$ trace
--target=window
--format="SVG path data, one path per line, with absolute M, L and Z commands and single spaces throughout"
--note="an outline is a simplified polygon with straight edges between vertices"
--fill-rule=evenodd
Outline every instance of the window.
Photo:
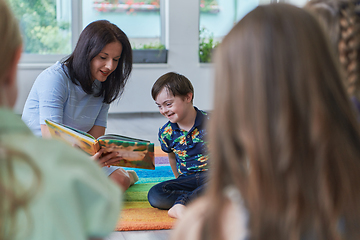
M 162 44 L 160 39 L 161 35 L 160 0 L 83 0 L 83 27 L 84 27 L 91 22 L 100 19 L 106 19 L 120 27 L 125 32 L 129 38 L 133 48 L 135 49 L 152 48 L 159 48 Z
M 308 0 L 287 0 L 286 2 L 297 6 L 299 7 L 303 7 L 306 3 Z
M 241 18 L 260 4 L 270 3 L 270 0 L 266 1 L 267 0 L 200 0 L 200 15 L 199 38 L 199 58 L 200 62 L 211 62 L 211 54 L 212 50 Z
M 164 43 L 161 38 L 162 34 L 160 0 L 83 0 L 83 27 L 93 21 L 101 19 L 106 19 L 120 27 L 127 35 L 131 43 L 133 50 L 133 59 L 134 63 L 164 63 L 167 59 L 167 52 L 165 48 Z
M 23 36 L 24 44 L 24 53 L 33 54 L 68 54 L 71 50 L 71 18 L 69 13 L 70 11 L 70 0 L 37 0 L 33 1 L 21 0 L 10 0 L 9 3 L 18 19 Z
M 38 63 L 53 62 L 62 58 L 71 53 L 83 28 L 91 22 L 100 19 L 105 19 L 119 26 L 127 35 L 132 45 L 133 49 L 160 49 L 163 53 L 167 53 L 162 38 L 163 32 L 161 22 L 161 8 L 160 0 L 84 0 L 80 1 L 66 0 L 9 0 L 10 5 L 19 21 L 23 35 L 24 43 L 24 53 L 22 58 L 22 62 L 34 62 Z M 148 53 L 145 57 L 141 54 L 141 62 L 149 62 Z

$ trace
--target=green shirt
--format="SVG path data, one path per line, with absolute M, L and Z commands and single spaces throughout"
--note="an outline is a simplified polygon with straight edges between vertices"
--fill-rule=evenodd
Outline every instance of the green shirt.
M 121 205 L 121 193 L 119 188 L 102 172 L 101 168 L 84 153 L 63 143 L 56 140 L 52 140 L 35 137 L 18 116 L 8 110 L 0 108 L 0 141 L 2 146 L 6 146 L 28 156 L 41 170 L 41 181 L 40 188 L 28 207 L 30 222 L 23 211 L 18 213 L 18 234 L 16 239 L 39 240 L 84 240 L 90 237 L 105 237 L 113 231 L 117 222 Z M 34 176 L 28 165 L 14 157 L 15 174 L 23 186 L 27 186 L 33 181 Z M 7 175 L 4 167 L 0 172 L 1 181 Z

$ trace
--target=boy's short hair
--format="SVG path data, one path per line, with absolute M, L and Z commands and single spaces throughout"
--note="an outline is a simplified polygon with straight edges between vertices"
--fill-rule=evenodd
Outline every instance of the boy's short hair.
M 163 75 L 157 79 L 153 86 L 151 91 L 152 97 L 155 101 L 157 99 L 156 98 L 160 92 L 165 86 L 173 95 L 174 96 L 185 96 L 189 93 L 192 93 L 192 97 L 191 102 L 193 102 L 194 94 L 194 89 L 189 79 L 182 75 L 174 72 L 170 72 Z

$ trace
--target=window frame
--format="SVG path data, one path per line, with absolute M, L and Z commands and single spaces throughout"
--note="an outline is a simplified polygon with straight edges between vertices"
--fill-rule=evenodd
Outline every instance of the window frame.
M 165 0 L 160 0 L 160 22 L 161 24 L 160 29 L 161 33 L 160 40 L 162 44 L 164 44 L 166 49 L 160 50 L 153 50 L 151 51 L 139 49 L 133 50 L 135 53 L 135 57 L 133 63 L 167 63 L 167 53 L 168 53 L 166 41 L 165 30 L 165 13 L 166 15 L 165 6 Z M 71 49 L 72 51 L 75 47 L 83 27 L 82 5 L 83 1 L 81 0 L 77 0 L 75 1 L 71 1 Z M 69 56 L 68 54 L 35 54 L 23 53 L 20 60 L 20 64 L 42 65 L 56 62 Z

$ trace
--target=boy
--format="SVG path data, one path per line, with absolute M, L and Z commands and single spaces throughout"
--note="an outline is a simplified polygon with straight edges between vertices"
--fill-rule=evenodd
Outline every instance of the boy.
M 207 179 L 208 162 L 207 144 L 204 140 L 206 133 L 205 125 L 208 119 L 207 114 L 193 106 L 194 89 L 190 81 L 185 76 L 172 72 L 170 72 L 160 77 L 154 84 L 152 88 L 152 96 L 159 108 L 160 113 L 170 120 L 159 130 L 159 140 L 163 151 L 168 153 L 169 162 L 176 179 L 165 181 L 154 186 L 150 190 L 148 194 L 149 203 L 154 207 L 161 209 L 169 209 L 168 216 L 175 218 L 180 218 L 187 204 L 201 194 Z

